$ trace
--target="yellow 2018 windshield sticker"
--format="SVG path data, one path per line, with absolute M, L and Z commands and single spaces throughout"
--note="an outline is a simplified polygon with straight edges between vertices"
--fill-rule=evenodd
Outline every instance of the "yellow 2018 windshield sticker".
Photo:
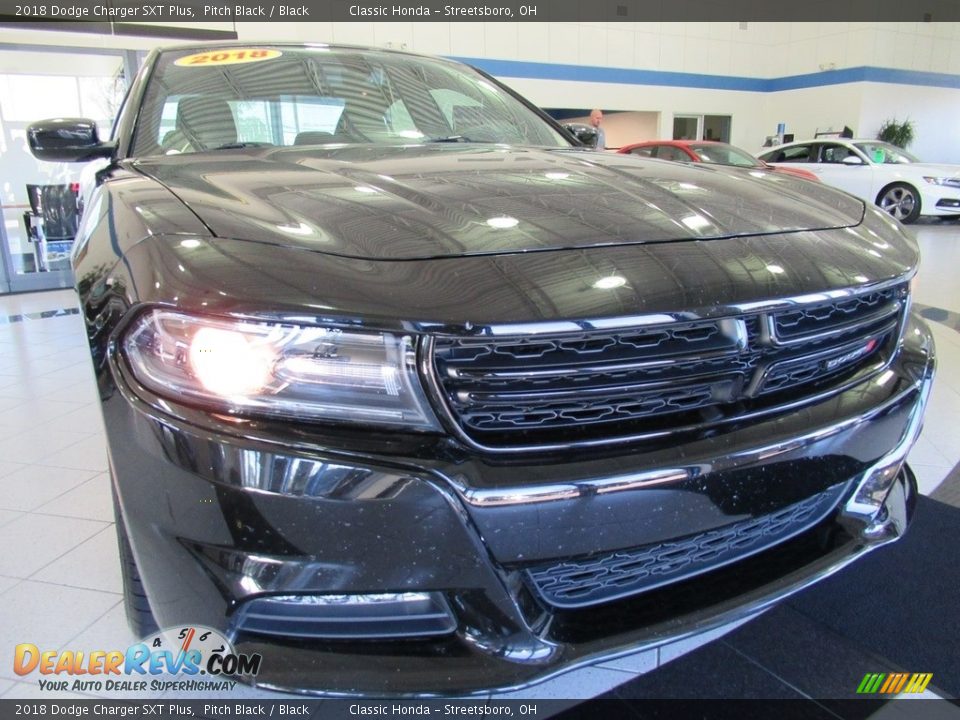
M 254 48 L 224 48 L 224 49 L 193 54 L 176 60 L 175 65 L 185 67 L 205 67 L 238 64 L 262 61 L 276 58 L 282 55 L 281 51 L 272 49 Z

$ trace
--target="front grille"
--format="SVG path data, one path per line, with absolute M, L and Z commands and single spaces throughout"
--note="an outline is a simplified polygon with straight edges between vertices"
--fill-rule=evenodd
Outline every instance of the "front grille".
M 773 315 L 772 319 L 779 339 L 788 341 L 794 338 L 802 338 L 814 334 L 841 329 L 850 323 L 859 324 L 873 315 L 883 317 L 887 312 L 896 293 L 890 290 L 865 294 L 833 303 L 815 305 Z
M 589 441 L 696 427 L 790 401 L 848 377 L 888 356 L 906 305 L 907 285 L 899 285 L 886 290 L 741 316 L 610 330 L 587 329 L 573 333 L 499 337 L 434 337 L 432 367 L 442 411 L 476 444 L 494 449 Z
M 527 578 L 538 595 L 545 603 L 558 608 L 577 608 L 606 602 L 647 591 L 703 573 L 760 552 L 799 534 L 821 521 L 836 507 L 847 485 L 844 483 L 768 515 L 741 521 L 713 530 L 673 541 L 601 555 L 540 565 L 526 570 Z

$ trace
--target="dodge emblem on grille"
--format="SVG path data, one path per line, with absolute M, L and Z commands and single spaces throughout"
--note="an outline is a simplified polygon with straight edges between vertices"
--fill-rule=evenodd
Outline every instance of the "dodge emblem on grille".
M 838 367 L 853 361 L 862 356 L 872 351 L 877 343 L 877 339 L 872 339 L 863 346 L 839 356 L 827 359 L 823 363 L 823 370 L 827 372 L 833 371 Z

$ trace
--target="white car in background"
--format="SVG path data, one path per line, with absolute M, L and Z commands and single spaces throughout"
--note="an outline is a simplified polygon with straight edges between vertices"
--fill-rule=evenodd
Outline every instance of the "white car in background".
M 837 139 L 829 138 L 789 143 L 771 149 L 759 155 L 760 159 L 774 166 L 797 167 L 812 171 L 825 183 L 876 204 L 904 223 L 912 223 L 922 216 L 960 216 L 960 165 L 924 163 L 902 149 L 881 141 L 865 139 Z

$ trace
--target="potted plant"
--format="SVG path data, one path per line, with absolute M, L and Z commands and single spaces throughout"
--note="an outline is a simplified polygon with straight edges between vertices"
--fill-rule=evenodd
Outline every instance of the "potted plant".
M 877 135 L 877 139 L 887 142 L 901 148 L 906 149 L 914 138 L 914 123 L 909 118 L 899 123 L 895 118 L 886 120 L 881 127 Z

